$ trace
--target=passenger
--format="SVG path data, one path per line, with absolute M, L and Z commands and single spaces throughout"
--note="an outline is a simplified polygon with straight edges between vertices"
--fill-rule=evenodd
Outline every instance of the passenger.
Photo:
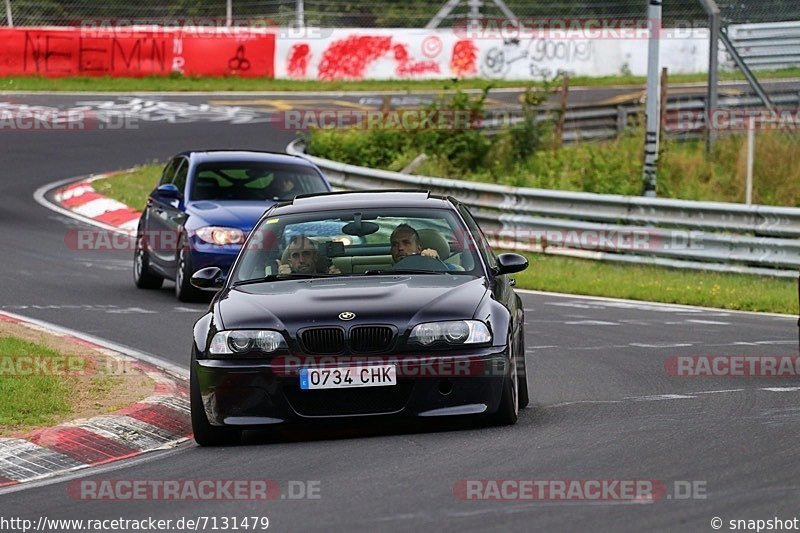
M 278 274 L 289 274 L 294 273 L 311 274 L 318 273 L 318 264 L 319 256 L 315 245 L 313 241 L 304 235 L 298 235 L 292 238 L 287 248 L 288 251 L 287 256 L 289 263 L 285 265 L 278 260 Z M 341 274 L 341 270 L 332 264 L 326 271 L 330 274 Z

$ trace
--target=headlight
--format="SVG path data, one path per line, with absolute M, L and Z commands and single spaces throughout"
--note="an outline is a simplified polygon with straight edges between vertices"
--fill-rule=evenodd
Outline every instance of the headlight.
M 487 326 L 483 322 L 474 320 L 465 320 L 463 321 L 433 322 L 420 324 L 413 328 L 409 340 L 424 346 L 429 346 L 440 341 L 452 345 L 475 344 L 491 342 L 492 338 Z
M 200 239 L 209 244 L 225 245 L 230 244 L 239 244 L 243 243 L 245 239 L 243 231 L 237 228 L 209 226 L 197 229 L 195 233 Z
M 280 332 L 268 330 L 235 330 L 231 331 L 223 331 L 216 333 L 211 342 L 209 349 L 209 353 L 215 355 L 227 354 L 227 355 L 247 353 L 253 351 L 260 351 L 267 354 L 272 353 L 287 347 L 283 336 Z

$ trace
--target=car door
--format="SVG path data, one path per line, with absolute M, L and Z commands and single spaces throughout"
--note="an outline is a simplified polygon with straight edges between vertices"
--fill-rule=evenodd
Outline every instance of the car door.
M 147 219 L 148 237 L 150 244 L 150 257 L 151 265 L 163 274 L 171 275 L 170 269 L 174 261 L 175 250 L 177 245 L 176 235 L 169 233 L 170 226 L 168 222 L 171 207 L 175 199 L 162 197 L 157 188 L 149 195 L 147 203 Z M 165 167 L 160 180 L 158 186 L 173 183 L 177 171 L 184 159 L 183 157 L 175 157 Z
M 457 208 L 467 224 L 469 230 L 477 244 L 479 253 L 489 268 L 489 276 L 492 282 L 491 286 L 495 299 L 507 308 L 511 314 L 513 321 L 513 335 L 517 334 L 518 329 L 521 325 L 522 310 L 513 288 L 515 281 L 510 275 L 495 275 L 493 269 L 497 267 L 496 257 L 493 250 L 485 236 L 466 206 L 459 204 Z
M 178 264 L 178 254 L 180 246 L 180 236 L 183 235 L 185 222 L 187 217 L 185 210 L 186 186 L 189 168 L 189 162 L 187 158 L 181 157 L 177 163 L 175 172 L 171 182 L 181 193 L 181 197 L 164 202 L 162 215 L 162 219 L 166 235 L 169 235 L 169 242 L 174 242 L 175 246 L 168 246 L 169 255 L 168 262 L 166 266 L 173 277 Z

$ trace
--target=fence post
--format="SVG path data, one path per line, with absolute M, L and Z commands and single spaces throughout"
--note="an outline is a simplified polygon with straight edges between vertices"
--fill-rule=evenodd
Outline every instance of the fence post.
M 233 0 L 227 0 L 226 7 L 226 27 L 231 27 L 232 25 L 233 11 L 233 6 L 232 4 Z
M 747 144 L 747 161 L 746 184 L 746 196 L 745 201 L 746 205 L 752 205 L 753 176 L 755 152 L 755 127 L 756 123 L 755 116 L 750 116 L 748 121 Z
M 568 106 L 569 76 L 564 74 L 561 90 L 560 109 L 557 126 L 556 141 L 558 147 L 562 146 L 563 142 L 563 137 L 565 128 L 566 114 Z
M 14 26 L 13 21 L 13 17 L 11 5 L 10 0 L 5 0 L 5 4 L 7 20 L 7 25 L 8 27 L 12 27 Z
M 665 135 L 667 116 L 668 92 L 668 69 L 664 67 L 661 74 L 660 115 L 660 125 L 659 129 L 661 137 Z
M 623 134 L 627 127 L 628 123 L 628 114 L 627 109 L 622 105 L 617 106 L 617 119 L 616 123 L 617 131 L 617 136 Z
M 297 28 L 305 28 L 304 17 L 304 0 L 296 0 L 296 24 Z
M 662 0 L 649 0 L 648 17 L 649 34 L 648 51 L 648 72 L 646 106 L 646 128 L 644 150 L 645 157 L 643 168 L 643 196 L 648 197 L 655 197 L 657 186 L 657 169 L 659 146 L 660 95 L 659 88 L 660 81 L 659 76 L 659 52 L 662 29 Z

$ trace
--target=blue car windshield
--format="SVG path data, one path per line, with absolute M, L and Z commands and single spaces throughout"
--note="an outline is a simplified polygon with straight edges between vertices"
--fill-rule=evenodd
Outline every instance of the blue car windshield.
M 275 201 L 290 200 L 298 195 L 325 192 L 330 190 L 323 178 L 314 168 L 300 165 L 253 162 L 227 162 L 204 163 L 197 166 L 191 186 L 190 199 L 194 201 L 203 200 L 236 200 Z
M 242 250 L 231 279 L 235 283 L 273 276 L 310 275 L 364 276 L 397 273 L 412 275 L 436 274 L 483 275 L 480 257 L 476 250 L 476 241 L 453 211 L 442 209 L 416 209 L 387 208 L 362 210 L 314 212 L 266 218 L 254 229 Z

